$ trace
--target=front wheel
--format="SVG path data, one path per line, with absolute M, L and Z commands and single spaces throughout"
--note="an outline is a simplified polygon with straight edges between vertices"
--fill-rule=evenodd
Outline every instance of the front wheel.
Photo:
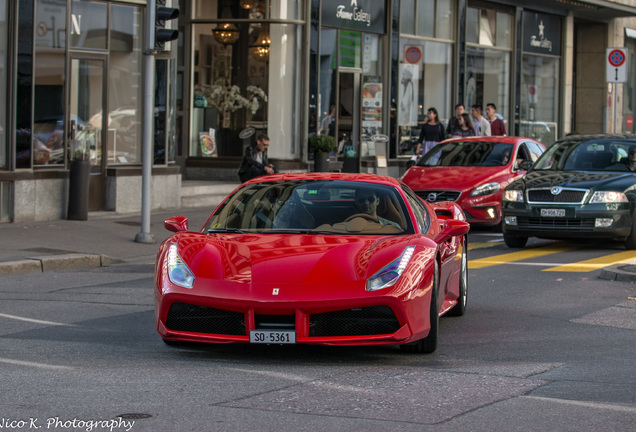
M 437 263 L 435 263 L 434 277 L 433 286 L 431 294 L 431 302 L 429 312 L 430 327 L 429 334 L 425 338 L 412 343 L 400 345 L 400 347 L 403 351 L 413 353 L 431 353 L 435 351 L 437 346 L 439 323 L 439 311 L 437 299 L 438 295 L 439 275 L 439 271 Z
M 460 316 L 464 315 L 467 303 L 467 242 L 465 236 L 462 243 L 462 249 L 461 264 L 459 282 L 459 294 L 457 304 L 453 308 L 448 311 L 448 316 Z
M 526 245 L 528 238 L 528 237 L 521 236 L 517 236 L 506 233 L 503 233 L 503 236 L 505 244 L 510 248 L 522 248 Z
M 628 237 L 624 240 L 624 245 L 627 250 L 632 250 L 636 249 L 636 217 L 633 217 L 632 222 L 632 228 L 630 233 Z

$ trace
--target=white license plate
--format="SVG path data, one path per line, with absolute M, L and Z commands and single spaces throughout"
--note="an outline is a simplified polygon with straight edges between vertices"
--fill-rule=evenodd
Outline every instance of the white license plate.
M 544 217 L 565 217 L 566 215 L 566 210 L 564 209 L 541 209 L 541 216 Z
M 263 330 L 250 330 L 250 343 L 282 344 L 296 344 L 296 331 L 285 331 Z

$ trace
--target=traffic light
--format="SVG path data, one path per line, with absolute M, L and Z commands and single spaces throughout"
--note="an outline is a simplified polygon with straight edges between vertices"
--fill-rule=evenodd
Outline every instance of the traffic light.
M 154 49 L 160 51 L 165 49 L 165 43 L 177 39 L 179 34 L 178 30 L 172 28 L 169 21 L 177 19 L 179 16 L 179 8 L 166 7 L 167 0 L 155 0 L 155 4 Z M 171 1 L 169 5 L 173 5 Z

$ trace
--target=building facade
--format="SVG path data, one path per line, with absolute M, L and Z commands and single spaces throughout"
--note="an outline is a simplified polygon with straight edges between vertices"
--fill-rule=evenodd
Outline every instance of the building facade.
M 357 153 L 359 171 L 400 175 L 430 107 L 435 107 L 444 123 L 454 112 L 454 106 L 495 103 L 510 135 L 531 136 L 549 145 L 565 133 L 634 132 L 636 39 L 636 1 L 586 1 L 360 0 L 172 0 L 180 8 L 179 37 L 166 51 L 154 54 L 155 66 L 153 133 L 152 209 L 179 207 L 181 182 L 185 179 L 236 181 L 242 151 L 260 132 L 270 136 L 269 156 L 281 171 L 311 171 L 313 155 L 308 154 L 307 141 L 312 134 L 327 133 Z M 68 0 L 0 0 L 0 139 L 0 222 L 63 219 L 68 213 L 71 161 L 82 158 L 90 162 L 89 211 L 136 212 L 141 208 L 143 117 L 145 0 L 106 1 Z M 618 48 L 626 54 L 624 83 L 608 77 L 608 48 Z

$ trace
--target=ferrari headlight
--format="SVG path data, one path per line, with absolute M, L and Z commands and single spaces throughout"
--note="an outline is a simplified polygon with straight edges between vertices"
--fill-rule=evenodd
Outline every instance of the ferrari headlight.
M 177 243 L 171 243 L 169 248 L 167 260 L 168 262 L 168 275 L 171 282 L 176 285 L 187 288 L 192 288 L 195 278 L 193 274 L 178 254 L 177 249 Z
M 590 200 L 590 204 L 599 203 L 609 203 L 628 202 L 627 196 L 623 192 L 603 191 L 596 191 Z
M 476 196 L 480 196 L 487 195 L 495 193 L 499 191 L 501 187 L 499 183 L 495 182 L 491 183 L 490 183 L 482 185 L 476 188 L 471 192 L 470 196 L 474 197 Z
M 367 282 L 366 287 L 367 291 L 373 291 L 389 287 L 393 285 L 397 282 L 410 260 L 414 252 L 415 246 L 407 246 L 399 258 L 389 264 L 374 274 Z
M 511 189 L 509 190 L 505 190 L 503 194 L 503 200 L 505 201 L 518 202 L 522 202 L 524 201 L 523 192 L 522 190 Z

